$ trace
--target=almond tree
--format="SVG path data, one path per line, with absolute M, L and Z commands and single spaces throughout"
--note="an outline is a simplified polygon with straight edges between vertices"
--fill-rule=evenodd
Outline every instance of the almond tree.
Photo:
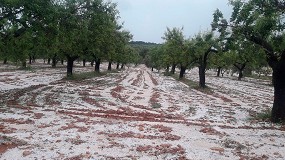
M 125 51 L 127 51 L 127 47 L 129 47 L 128 43 L 130 42 L 133 36 L 134 35 L 131 35 L 129 31 L 121 30 L 117 30 L 114 35 L 115 35 L 114 40 L 116 40 L 112 43 L 115 43 L 115 50 L 114 61 L 118 62 L 117 63 L 117 69 L 119 69 L 120 62 L 122 65 L 125 57 L 125 54 L 129 54 Z M 129 58 L 130 62 L 134 60 Z M 132 50 L 131 53 L 133 53 Z
M 214 39 L 214 34 L 211 32 L 207 32 L 205 33 L 201 33 L 194 37 L 192 41 L 193 41 L 194 45 L 194 50 L 192 55 L 194 59 L 195 59 L 199 69 L 199 85 L 201 88 L 205 88 L 206 86 L 206 79 L 205 75 L 208 62 L 210 55 L 212 52 L 216 53 L 218 52 L 216 44 L 217 44 L 215 37 Z
M 238 75 L 238 80 L 240 80 L 244 77 L 244 73 L 243 73 L 246 68 L 253 68 L 254 65 L 261 62 L 260 57 L 263 58 L 265 58 L 264 52 L 260 47 L 245 40 L 241 40 L 237 38 L 232 46 L 232 49 L 229 54 L 231 53 L 231 60 L 233 63 L 234 67 L 238 70 L 239 76 Z M 260 54 L 255 54 L 258 53 Z
M 233 7 L 233 11 L 230 20 L 223 19 L 223 15 L 218 9 L 214 14 L 214 19 L 212 25 L 213 29 L 217 30 L 221 33 L 229 32 L 230 37 L 234 38 L 238 35 L 242 35 L 246 39 L 252 43 L 257 44 L 266 54 L 266 60 L 268 64 L 272 69 L 273 73 L 274 99 L 271 118 L 272 122 L 278 122 L 285 119 L 285 68 L 285 36 L 284 31 L 285 25 L 284 21 L 285 9 L 285 5 L 284 1 L 278 0 L 267 1 L 267 0 L 259 1 L 261 0 L 251 0 L 247 1 L 237 0 L 229 0 L 230 3 Z
M 2 53 L 12 55 L 11 57 L 16 60 L 20 60 L 22 63 L 22 67 L 26 67 L 26 59 L 31 52 L 33 48 L 33 43 L 31 43 L 31 39 L 35 38 L 35 33 L 47 26 L 47 21 L 53 13 L 53 2 L 50 0 L 42 1 L 44 0 L 37 0 L 33 1 L 27 0 L 2 0 L 0 8 L 0 32 L 1 40 L 4 45 L 2 47 Z M 16 51 L 14 53 L 12 48 L 6 46 L 12 45 L 13 47 L 13 42 Z M 7 62 L 7 56 L 3 55 L 5 56 L 4 61 Z
M 101 0 L 90 0 L 86 1 L 75 0 L 71 1 L 64 1 L 64 3 L 59 3 L 61 8 L 60 9 L 59 30 L 59 52 L 65 56 L 67 60 L 67 76 L 72 75 L 72 70 L 74 61 L 80 57 L 93 57 L 95 61 L 95 71 L 99 72 L 101 60 L 106 58 L 106 57 L 109 52 L 113 52 L 114 48 L 111 44 L 112 44 L 112 35 L 116 29 L 117 25 L 116 18 L 118 13 L 116 9 L 115 10 L 116 5 L 110 2 L 105 3 Z
M 84 3 L 80 3 L 76 1 L 66 1 L 65 3 L 61 4 L 60 9 L 59 11 L 61 16 L 60 16 L 58 24 L 59 36 L 58 34 L 59 42 L 59 52 L 65 56 L 67 61 L 67 76 L 71 76 L 73 73 L 73 64 L 75 60 L 79 58 L 82 53 L 83 55 L 83 46 L 86 45 L 87 30 L 87 26 L 84 20 L 85 13 L 83 8 L 85 8 Z
M 115 48 L 114 43 L 118 43 L 112 38 L 116 35 L 114 35 L 117 30 L 118 26 L 119 26 L 117 22 L 118 16 L 118 12 L 116 9 L 116 4 L 109 2 L 104 3 L 102 0 L 96 0 L 92 1 L 88 1 L 91 3 L 88 5 L 92 6 L 89 11 L 87 21 L 88 25 L 88 29 L 87 44 L 84 48 L 85 52 L 87 52 L 89 56 L 93 58 L 90 60 L 95 62 L 95 71 L 98 72 L 100 71 L 100 66 L 102 61 L 107 59 L 109 53 L 111 60 L 115 50 Z
M 167 27 L 167 31 L 164 33 L 164 37 L 162 37 L 165 41 L 165 47 L 168 58 L 170 60 L 169 64 L 170 63 L 172 67 L 171 70 L 171 74 L 174 74 L 176 66 L 179 64 L 179 58 L 182 53 L 183 53 L 184 43 L 185 39 L 183 33 L 183 28 L 175 28 L 175 27 L 171 29 Z

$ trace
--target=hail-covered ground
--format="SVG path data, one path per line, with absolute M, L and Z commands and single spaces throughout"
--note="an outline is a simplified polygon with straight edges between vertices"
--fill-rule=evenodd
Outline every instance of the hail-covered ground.
M 266 112 L 271 108 L 273 101 L 273 89 L 270 82 L 247 78 L 239 81 L 234 77 L 215 77 L 214 73 L 208 72 L 206 80 L 207 84 L 211 89 L 211 91 L 202 92 L 172 78 L 151 70 L 142 65 L 130 67 L 118 72 L 109 73 L 103 76 L 77 81 L 65 79 L 65 67 L 54 68 L 41 64 L 32 65 L 32 70 L 26 71 L 14 69 L 13 66 L 0 65 L 0 159 L 13 160 L 48 159 L 64 159 L 69 160 L 84 159 L 105 160 L 103 159 L 142 160 L 159 159 L 178 160 L 191 159 L 195 160 L 214 159 L 220 160 L 225 159 L 285 159 L 285 126 L 253 119 L 259 113 Z M 190 70 L 185 77 L 194 81 L 198 81 L 198 74 L 196 70 Z M 93 71 L 93 67 L 82 67 L 76 66 L 75 73 Z M 106 65 L 102 70 L 106 70 Z

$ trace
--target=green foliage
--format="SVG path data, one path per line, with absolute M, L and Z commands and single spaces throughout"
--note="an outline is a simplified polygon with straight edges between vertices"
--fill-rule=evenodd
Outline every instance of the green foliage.
M 133 63 L 138 64 L 140 61 L 140 57 L 138 52 L 130 45 L 125 45 L 127 46 L 123 46 L 125 47 L 121 49 L 123 49 L 120 55 L 119 62 L 124 63 L 122 64 Z
M 163 38 L 165 41 L 165 60 L 168 62 L 165 62 L 172 65 L 179 64 L 181 61 L 181 55 L 185 54 L 186 50 L 185 43 L 185 39 L 183 33 L 183 28 L 175 28 L 175 27 L 171 29 L 167 27 L 167 29 L 165 33 Z
M 230 53 L 228 52 L 219 52 L 217 53 L 212 55 L 212 56 L 209 62 L 209 67 L 212 68 L 216 68 L 229 69 L 233 64 L 232 58 Z
M 52 58 L 61 59 L 64 57 L 81 57 L 90 61 L 97 59 L 115 61 L 122 61 L 125 53 L 127 43 L 132 39 L 132 35 L 128 32 L 123 30 L 121 25 L 118 24 L 118 11 L 116 8 L 116 4 L 109 1 L 107 2 L 100 0 L 89 0 L 85 1 L 79 0 L 66 0 L 62 1 L 46 0 L 47 1 L 39 0 L 32 1 L 26 0 L 5 0 L 1 1 L 0 28 L 1 33 L 0 42 L 0 53 L 1 57 L 8 57 L 15 61 L 19 60 L 24 61 L 29 56 L 36 56 L 44 58 Z
M 135 59 L 137 60 L 136 63 L 145 63 L 147 65 L 149 64 L 150 58 L 151 50 L 156 47 L 160 45 L 159 44 L 146 42 L 140 41 L 133 41 L 129 42 L 129 44 L 135 51 L 133 52 L 136 52 L 138 57 Z
M 194 37 L 191 40 L 193 44 L 192 45 L 192 54 L 195 58 L 197 60 L 205 60 L 203 59 L 208 57 L 204 57 L 206 52 L 210 49 L 215 50 L 217 50 L 218 46 L 217 47 L 217 42 L 214 36 L 213 32 L 207 32 L 203 33 L 200 33 L 198 34 Z
M 2 44 L 6 45 L 1 50 L 1 56 L 8 59 L 16 62 L 21 60 L 25 68 L 26 59 L 33 51 L 35 45 L 33 39 L 35 39 L 36 35 L 35 33 L 42 29 L 47 15 L 49 15 L 50 8 L 52 4 L 50 1 L 29 1 L 25 0 L 23 1 L 15 0 L 13 1 L 5 0 L 1 2 L 0 27 Z
M 280 29 L 281 25 L 280 20 L 282 13 L 273 9 L 275 4 L 266 1 L 262 4 L 257 0 L 251 0 L 247 2 L 240 0 L 230 0 L 230 3 L 233 7 L 233 11 L 231 17 L 228 21 L 224 19 L 222 13 L 218 10 L 215 11 L 212 24 L 213 30 L 217 30 L 221 33 L 221 37 L 226 40 L 226 49 L 229 55 L 231 55 L 229 61 L 233 64 L 242 64 L 247 63 L 247 66 L 255 70 L 260 70 L 260 68 L 267 66 L 267 61 L 270 66 L 269 60 L 275 59 L 280 56 L 280 52 L 285 49 L 283 43 L 285 42 L 283 38 L 283 34 Z
M 230 3 L 233 7 L 233 11 L 230 20 L 227 21 L 226 27 L 223 22 L 224 20 L 219 10 L 215 11 L 212 24 L 213 30 L 219 29 L 218 30 L 223 27 L 223 31 L 227 30 L 231 33 L 227 37 L 233 40 L 237 37 L 240 37 L 260 46 L 260 48 L 264 50 L 267 55 L 267 61 L 275 59 L 281 56 L 282 52 L 285 48 L 283 44 L 284 42 L 284 29 L 285 25 L 283 21 L 283 18 L 285 14 L 283 6 L 285 5 L 277 0 L 276 2 L 268 1 L 263 1 L 261 4 L 260 0 L 252 0 L 248 1 L 236 0 L 230 0 Z M 271 65 L 271 62 L 268 64 Z
M 158 46 L 156 47 L 151 49 L 146 61 L 145 60 L 145 64 L 149 67 L 155 68 L 159 70 L 163 67 L 163 60 L 162 58 L 163 54 L 162 56 L 163 52 L 163 46 Z

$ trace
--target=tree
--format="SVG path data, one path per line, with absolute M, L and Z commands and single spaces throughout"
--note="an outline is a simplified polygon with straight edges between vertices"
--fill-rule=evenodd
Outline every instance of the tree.
M 133 41 L 129 42 L 129 45 L 134 48 L 139 55 L 137 56 L 139 56 L 137 60 L 138 60 L 136 64 L 142 63 L 147 64 L 149 60 L 149 55 L 151 50 L 156 47 L 160 45 L 160 44 L 153 43 L 140 41 Z
M 215 48 L 216 44 L 216 41 L 212 32 L 207 32 L 203 34 L 199 33 L 197 36 L 193 38 L 194 43 L 194 47 L 193 56 L 196 61 L 198 65 L 199 71 L 199 86 L 203 88 L 207 87 L 206 86 L 205 80 L 206 81 L 205 77 L 206 69 L 208 64 L 208 60 L 211 52 L 217 53 L 219 51 Z
M 90 56 L 87 57 L 92 57 L 91 61 L 96 63 L 95 64 L 95 71 L 98 72 L 100 71 L 100 65 L 102 60 L 106 59 L 107 60 L 112 60 L 115 54 L 115 45 L 117 41 L 113 39 L 115 35 L 114 35 L 119 25 L 117 23 L 117 16 L 118 12 L 116 9 L 116 5 L 113 3 L 109 2 L 103 3 L 103 1 L 101 0 L 94 0 L 90 5 L 90 10 L 88 14 L 87 25 L 88 23 L 88 36 L 86 37 L 87 41 L 87 45 L 85 45 L 84 49 Z
M 117 61 L 119 64 L 121 60 L 122 61 L 123 54 L 125 53 L 124 50 L 129 41 L 132 39 L 132 35 L 127 31 L 114 30 L 113 33 L 110 38 L 109 45 L 108 45 L 111 50 L 107 53 L 107 59 L 109 63 L 108 68 L 108 70 L 111 70 L 111 64 L 115 61 Z M 120 29 L 119 27 L 118 29 Z
M 72 70 L 74 61 L 80 57 L 84 58 L 93 57 L 91 61 L 95 60 L 95 71 L 99 72 L 101 60 L 103 59 L 107 59 L 108 53 L 114 53 L 113 36 L 112 35 L 116 29 L 117 25 L 117 10 L 115 9 L 116 5 L 110 2 L 105 3 L 101 0 L 92 0 L 86 1 L 74 0 L 72 1 L 67 1 L 62 4 L 60 2 L 60 7 L 59 30 L 59 52 L 65 56 L 67 60 L 67 76 L 72 75 Z
M 163 66 L 163 47 L 162 45 L 151 49 L 147 59 L 149 60 L 145 62 L 147 66 L 152 68 L 152 72 L 154 69 L 154 68 L 158 70 L 160 70 Z
M 73 64 L 76 59 L 80 57 L 81 54 L 83 54 L 83 48 L 86 43 L 87 31 L 86 27 L 87 27 L 85 22 L 84 20 L 85 16 L 83 11 L 84 10 L 80 9 L 79 10 L 81 3 L 76 3 L 76 1 L 67 1 L 65 5 L 61 6 L 60 10 L 61 16 L 59 20 L 59 27 L 58 25 L 59 31 L 59 51 L 66 57 L 67 63 L 67 75 L 68 77 L 72 75 L 73 73 Z
M 233 65 L 232 62 L 232 58 L 231 54 L 228 53 L 230 52 L 224 52 L 220 51 L 217 53 L 212 55 L 212 57 L 209 62 L 209 68 L 216 69 L 217 71 L 217 77 L 220 77 L 221 74 L 223 77 L 224 72 L 228 69 L 229 69 L 229 67 Z
M 15 46 L 16 52 L 10 52 L 12 56 L 15 60 L 21 60 L 23 67 L 26 67 L 26 59 L 28 55 L 30 55 L 33 48 L 31 41 L 35 36 L 35 33 L 40 29 L 47 25 L 46 20 L 54 12 L 50 12 L 53 7 L 53 2 L 49 0 L 44 1 L 42 0 L 28 1 L 30 0 L 2 0 L 0 8 L 1 11 L 0 16 L 0 30 L 1 40 L 8 45 L 15 42 Z M 2 53 L 8 53 L 11 48 L 5 48 Z M 7 61 L 6 57 L 4 61 Z
M 185 75 L 186 70 L 188 67 L 192 67 L 195 62 L 197 62 L 197 60 L 195 56 L 194 57 L 195 51 L 195 45 L 196 45 L 194 41 L 190 39 L 186 39 L 188 40 L 185 40 L 182 46 L 181 54 L 178 61 L 180 66 L 179 80 L 180 79 L 184 78 L 184 73 Z
M 216 29 L 221 33 L 228 32 L 226 31 L 230 29 L 231 37 L 238 35 L 243 35 L 244 38 L 253 43 L 259 46 L 263 49 L 266 54 L 266 60 L 268 64 L 272 69 L 273 73 L 274 99 L 271 118 L 272 122 L 278 122 L 285 119 L 285 69 L 284 71 L 285 65 L 285 35 L 283 31 L 285 27 L 285 22 L 284 24 L 283 18 L 285 14 L 285 5 L 284 1 L 278 0 L 269 1 L 251 0 L 247 1 L 237 0 L 230 0 L 230 4 L 233 6 L 233 10 L 232 14 L 231 19 L 227 21 L 223 18 L 223 14 L 218 10 L 215 11 L 212 26 L 215 31 Z
M 171 70 L 171 74 L 174 74 L 176 66 L 179 64 L 179 58 L 184 51 L 184 43 L 185 39 L 183 33 L 183 28 L 177 28 L 175 27 L 171 29 L 167 27 L 167 29 L 165 33 L 164 32 L 164 37 L 162 37 L 165 41 L 165 43 L 166 47 L 165 47 L 169 62 L 172 66 Z
M 262 61 L 260 57 L 264 58 L 265 56 L 263 50 L 260 49 L 260 47 L 246 40 L 242 40 L 237 38 L 231 48 L 233 49 L 230 51 L 232 60 L 234 66 L 238 71 L 239 73 L 238 80 L 240 80 L 244 77 L 244 73 L 243 73 L 246 68 L 252 68 L 255 66 L 253 65 L 258 65 L 258 63 L 263 63 L 260 61 Z

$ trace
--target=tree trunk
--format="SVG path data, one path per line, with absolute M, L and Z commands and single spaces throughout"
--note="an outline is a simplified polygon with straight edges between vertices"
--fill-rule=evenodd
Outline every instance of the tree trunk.
M 179 79 L 182 79 L 183 78 L 186 71 L 186 67 L 185 66 L 181 66 L 180 71 Z
M 91 65 L 93 68 L 94 64 L 94 60 L 91 61 Z
M 123 63 L 122 62 L 121 69 L 123 69 L 125 64 Z
M 32 57 L 32 63 L 35 63 L 36 62 L 36 58 L 34 54 Z
M 83 59 L 83 67 L 87 66 L 86 65 L 86 59 Z
M 154 71 L 154 67 L 152 67 L 151 69 L 152 73 Z
M 175 74 L 176 64 L 173 64 L 171 70 L 171 74 Z
M 166 67 L 166 71 L 168 74 L 169 70 L 169 66 Z
M 234 64 L 234 66 L 238 69 L 239 73 L 238 80 L 241 80 L 243 77 L 243 72 L 245 68 L 248 61 L 247 61 L 243 63 Z
M 116 69 L 119 70 L 120 64 L 118 61 L 117 64 Z
M 8 63 L 8 59 L 5 57 L 3 61 L 3 64 L 7 64 Z
M 73 66 L 74 60 L 70 57 L 68 57 L 67 60 L 67 77 L 68 77 L 72 76 L 73 72 Z
M 64 60 L 61 60 L 61 64 L 63 65 L 64 64 Z
M 96 61 L 95 59 L 95 72 L 100 72 L 100 69 L 101 59 L 97 59 Z
M 113 62 L 109 61 L 108 66 L 108 71 L 111 71 L 112 69 L 112 63 Z
M 205 80 L 205 73 L 206 67 L 204 65 L 200 65 L 202 66 L 199 66 L 199 85 L 201 88 L 205 88 L 206 87 Z
M 29 64 L 32 64 L 32 56 L 29 56 Z
M 221 70 L 221 74 L 223 78 L 224 76 L 224 72 L 225 74 L 226 70 Z
M 211 46 L 204 54 L 204 55 L 200 57 L 199 62 L 200 66 L 199 67 L 199 85 L 201 88 L 205 88 L 206 87 L 205 80 L 205 75 L 207 64 L 208 57 L 211 52 L 217 53 L 218 51 L 214 49 L 213 50 Z
M 74 61 L 80 57 L 77 56 L 71 57 L 68 55 L 66 55 L 67 59 L 67 77 L 73 76 L 72 75 L 73 73 L 73 69 Z
M 243 77 L 243 70 L 239 69 L 239 73 L 238 80 L 241 80 Z
M 50 66 L 51 58 L 48 58 L 48 62 L 47 62 Z
M 27 66 L 26 60 L 23 60 L 22 63 L 22 68 L 26 68 Z
M 277 122 L 284 121 L 285 119 L 285 100 L 284 102 L 285 96 L 285 59 L 278 61 L 276 67 L 273 68 L 273 77 L 274 95 L 274 101 L 273 105 L 271 118 L 272 122 L 276 123 Z
M 217 70 L 217 77 L 220 77 L 222 67 L 218 67 Z
M 57 59 L 55 54 L 52 59 L 52 67 L 55 68 L 57 63 Z

